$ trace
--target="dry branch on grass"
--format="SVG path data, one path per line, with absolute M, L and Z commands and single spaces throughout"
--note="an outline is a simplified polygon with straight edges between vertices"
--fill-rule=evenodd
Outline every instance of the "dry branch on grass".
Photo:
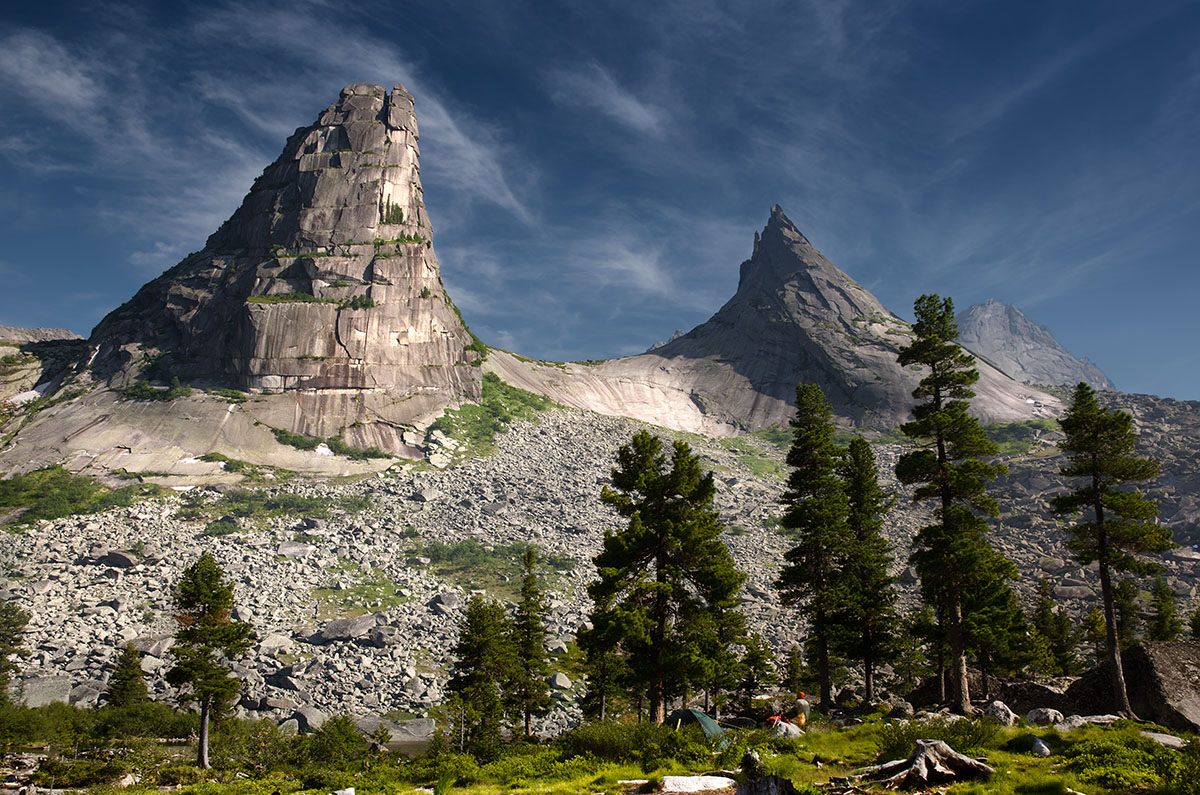
M 913 752 L 907 759 L 897 760 L 866 768 L 853 776 L 831 779 L 835 784 L 871 783 L 894 789 L 922 787 L 968 779 L 991 776 L 995 770 L 983 762 L 957 753 L 941 740 L 917 740 Z

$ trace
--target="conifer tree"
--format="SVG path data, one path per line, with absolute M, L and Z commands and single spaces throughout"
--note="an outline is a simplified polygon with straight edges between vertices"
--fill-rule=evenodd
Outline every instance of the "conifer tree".
M 523 576 L 520 596 L 512 623 L 512 641 L 516 654 L 514 675 L 509 686 L 509 699 L 523 720 L 524 733 L 527 738 L 532 734 L 532 717 L 547 715 L 551 706 L 548 679 L 550 671 L 545 641 L 546 633 L 543 617 L 545 613 L 544 601 L 537 570 L 537 554 L 532 546 L 525 548 L 522 561 Z
M 454 659 L 453 674 L 447 686 L 449 691 L 459 697 L 461 704 L 460 729 L 466 750 L 483 760 L 495 759 L 501 749 L 504 706 L 505 684 L 512 680 L 516 666 L 515 652 L 503 609 L 499 603 L 474 595 L 468 602 L 457 642 L 452 651 Z
M 1031 622 L 1033 627 L 1048 644 L 1052 653 L 1053 665 L 1049 675 L 1075 675 L 1079 673 L 1080 667 L 1077 652 L 1081 637 L 1080 632 L 1073 627 L 1070 616 L 1063 607 L 1055 605 L 1052 582 L 1046 577 L 1039 581 L 1037 595 Z
M 1116 615 L 1117 637 L 1119 647 L 1122 651 L 1136 643 L 1140 635 L 1141 617 L 1141 603 L 1140 590 L 1136 582 L 1130 579 L 1124 579 L 1117 583 L 1114 589 L 1113 603 Z
M 743 703 L 749 706 L 753 696 L 765 689 L 772 687 L 779 682 L 772 663 L 770 649 L 757 632 L 743 640 L 744 652 L 741 660 L 742 678 L 739 688 L 742 695 Z
M 923 605 L 920 610 L 911 614 L 902 620 L 897 643 L 897 655 L 894 664 L 894 670 L 904 689 L 910 689 L 916 686 L 921 680 L 935 669 L 933 658 L 936 653 L 936 648 L 944 644 L 932 610 L 928 605 Z M 944 677 L 941 666 L 936 666 L 939 684 L 943 683 Z
M 596 605 L 592 615 L 592 626 L 578 633 L 577 642 L 584 655 L 584 668 L 587 678 L 587 688 L 580 704 L 585 716 L 603 721 L 616 714 L 632 683 L 632 673 L 625 657 L 620 650 L 624 634 L 620 613 L 610 604 Z
M 629 521 L 626 530 L 606 533 L 603 548 L 595 559 L 600 579 L 588 587 L 595 606 L 592 623 L 621 628 L 619 648 L 626 659 L 634 681 L 648 697 L 651 719 L 663 723 L 667 696 L 685 685 L 687 646 L 712 626 L 741 628 L 742 617 L 734 608 L 745 575 L 738 572 L 720 536 L 723 527 L 713 506 L 715 487 L 712 473 L 702 471 L 699 459 L 683 441 L 675 441 L 669 467 L 659 438 L 642 430 L 617 452 L 617 467 L 612 470 L 612 488 L 604 487 L 600 498 Z
M 126 707 L 148 701 L 148 692 L 143 672 L 140 663 L 140 655 L 131 641 L 126 646 L 118 658 L 117 663 L 109 681 L 106 692 L 106 699 L 108 706 L 117 708 Z
M 1200 608 L 1198 608 L 1189 615 L 1189 627 L 1192 640 L 1200 640 Z
M 1160 471 L 1157 462 L 1135 455 L 1136 436 L 1130 414 L 1099 407 L 1094 389 L 1082 381 L 1076 388 L 1071 406 L 1060 421 L 1065 438 L 1058 446 L 1067 454 L 1068 462 L 1060 471 L 1066 478 L 1083 480 L 1074 490 L 1053 500 L 1054 511 L 1063 515 L 1082 515 L 1082 519 L 1069 529 L 1068 545 L 1077 561 L 1085 565 L 1095 562 L 1099 565 L 1102 602 L 1105 615 L 1110 674 L 1118 712 L 1130 718 L 1134 715 L 1126 693 L 1120 653 L 1112 579 L 1113 571 L 1127 571 L 1142 575 L 1153 573 L 1158 567 L 1140 556 L 1173 547 L 1168 529 L 1152 524 L 1158 508 L 1139 491 L 1119 489 L 1122 484 L 1150 480 Z
M 799 644 L 790 646 L 785 657 L 781 685 L 787 690 L 793 693 L 803 692 L 808 672 L 803 664 Z
M 914 486 L 914 501 L 935 500 L 935 522 L 921 529 L 915 538 L 911 559 L 920 575 L 923 593 L 939 607 L 950 645 L 951 706 L 962 714 L 972 712 L 967 674 L 967 645 L 963 609 L 975 573 L 994 553 L 985 537 L 987 523 L 983 515 L 997 515 L 996 501 L 985 494 L 985 483 L 1006 469 L 1002 466 L 983 462 L 980 458 L 995 455 L 998 449 L 967 410 L 974 393 L 970 388 L 979 378 L 973 358 L 956 344 L 958 333 L 952 300 L 924 294 L 915 303 L 914 341 L 898 353 L 901 365 L 920 365 L 929 370 L 912 394 L 921 402 L 913 408 L 914 420 L 901 426 L 901 432 L 918 443 L 918 449 L 901 456 L 895 469 L 899 482 Z
M 1174 593 L 1161 576 L 1156 578 L 1155 584 L 1152 592 L 1152 613 L 1147 633 L 1148 641 L 1176 641 L 1182 633 L 1182 622 L 1178 619 L 1174 597 Z
M 848 522 L 849 505 L 839 471 L 843 451 L 833 442 L 832 410 L 820 387 L 813 384 L 799 384 L 796 393 L 796 415 L 792 421 L 793 441 L 785 459 L 789 467 L 788 488 L 782 499 L 784 510 L 780 525 L 794 535 L 796 543 L 785 555 L 785 562 L 775 583 L 785 605 L 801 605 L 810 622 L 809 640 L 815 653 L 809 658 L 817 676 L 821 709 L 833 707 L 831 680 L 833 638 L 838 628 L 836 613 L 845 601 L 844 573 L 851 532 Z
M 989 698 L 989 677 L 993 675 L 1007 676 L 1020 671 L 1029 661 L 1029 627 L 1024 613 L 1009 582 L 1018 576 L 1014 563 L 986 546 L 977 563 L 978 568 L 967 577 L 963 600 L 963 627 L 967 647 L 975 656 L 983 677 L 983 699 Z
M 211 554 L 206 553 L 184 571 L 173 596 L 174 616 L 178 626 L 171 652 L 176 664 L 167 672 L 167 680 L 174 685 L 189 688 L 186 697 L 200 704 L 200 728 L 197 766 L 207 769 L 211 767 L 208 756 L 209 724 L 212 713 L 225 707 L 240 690 L 241 681 L 229 671 L 226 663 L 250 648 L 248 625 L 230 619 L 234 603 L 232 584 L 225 581 L 223 572 Z
M 897 618 L 895 608 L 896 596 L 888 569 L 891 562 L 891 548 L 882 533 L 883 518 L 894 503 L 894 494 L 881 488 L 878 482 L 877 462 L 870 444 L 857 436 L 850 443 L 840 470 L 848 505 L 847 518 L 848 535 L 840 591 L 835 595 L 839 605 L 834 612 L 842 631 L 834 633 L 835 649 L 840 655 L 863 662 L 865 699 L 870 704 L 875 698 L 875 668 L 878 663 L 887 662 L 894 656 Z
M 12 673 L 16 671 L 17 667 L 13 657 L 26 655 L 27 653 L 21 644 L 26 625 L 30 617 L 28 613 L 12 602 L 0 601 L 0 707 L 9 703 L 9 687 Z
M 1083 619 L 1082 628 L 1086 641 L 1093 645 L 1096 665 L 1102 664 L 1107 657 L 1105 645 L 1106 637 L 1104 614 L 1099 608 L 1093 608 Z

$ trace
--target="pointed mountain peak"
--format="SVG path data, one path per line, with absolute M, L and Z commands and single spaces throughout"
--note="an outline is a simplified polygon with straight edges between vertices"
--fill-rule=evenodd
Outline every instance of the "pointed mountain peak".
M 1088 360 L 1075 358 L 1058 342 L 1047 327 L 1034 323 L 1018 307 L 993 299 L 989 299 L 982 304 L 975 304 L 958 314 L 956 321 L 959 327 L 961 343 L 970 350 L 986 358 L 1014 378 L 1029 384 L 1072 386 L 1083 380 L 1100 390 L 1114 390 L 1114 385 L 1100 369 Z

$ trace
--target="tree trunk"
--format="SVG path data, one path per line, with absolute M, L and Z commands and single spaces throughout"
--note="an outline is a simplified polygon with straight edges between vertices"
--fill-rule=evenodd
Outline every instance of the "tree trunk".
M 962 624 L 961 599 L 956 593 L 951 595 L 951 603 L 949 607 L 949 632 L 951 647 L 951 670 L 952 680 L 951 709 L 963 715 L 973 714 L 970 699 L 964 631 Z
M 197 766 L 202 769 L 210 769 L 211 765 L 209 759 L 208 749 L 210 716 L 211 708 L 211 697 L 205 695 L 201 700 L 201 712 Z
M 1120 646 L 1117 631 L 1114 600 L 1110 571 L 1107 564 L 1102 559 L 1099 567 L 1106 628 L 1106 641 L 1112 689 L 1114 693 L 1115 708 L 1118 714 L 1133 720 L 1137 720 L 1129 701 L 1124 679 Z
M 817 633 L 817 661 L 819 685 L 819 707 L 827 711 L 833 707 L 833 701 L 831 687 L 830 665 L 828 641 L 828 629 L 823 608 L 818 608 L 814 617 L 814 627 Z
M 873 663 L 871 655 L 868 653 L 864 658 L 864 683 L 865 695 L 864 700 L 866 705 L 871 705 L 874 700 L 874 688 Z

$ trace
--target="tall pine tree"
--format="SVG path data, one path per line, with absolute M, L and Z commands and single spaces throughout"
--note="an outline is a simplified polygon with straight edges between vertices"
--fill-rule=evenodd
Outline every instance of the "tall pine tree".
M 13 657 L 26 655 L 27 651 L 22 646 L 23 635 L 30 617 L 28 613 L 11 601 L 0 601 L 0 706 L 6 705 L 9 700 L 9 686 L 11 675 L 17 667 Z
M 131 641 L 126 646 L 118 658 L 116 666 L 109 680 L 105 695 L 108 706 L 116 708 L 126 707 L 148 701 L 148 692 L 143 672 L 140 663 L 140 655 Z
M 545 608 L 540 581 L 536 570 L 537 556 L 532 546 L 525 548 L 522 560 L 522 587 L 511 626 L 512 642 L 515 653 L 514 674 L 508 688 L 510 701 L 516 713 L 522 718 L 525 737 L 531 736 L 532 717 L 547 715 L 551 706 L 548 681 L 550 670 L 546 648 L 546 632 L 543 619 Z
M 173 597 L 177 630 L 171 652 L 176 664 L 167 673 L 167 680 L 174 685 L 188 688 L 186 696 L 200 704 L 200 730 L 198 748 L 198 767 L 211 768 L 208 755 L 210 717 L 214 711 L 224 708 L 240 690 L 241 681 L 228 669 L 228 662 L 250 648 L 249 625 L 230 619 L 234 605 L 233 586 L 225 580 L 223 573 L 212 554 L 206 553 L 184 571 Z
M 951 706 L 963 715 L 972 712 L 967 674 L 967 645 L 963 609 L 974 575 L 994 554 L 985 537 L 987 523 L 983 515 L 996 515 L 996 502 L 985 494 L 985 483 L 1003 471 L 1005 467 L 980 460 L 998 452 L 974 418 L 968 415 L 969 401 L 975 394 L 970 388 L 979 378 L 973 358 L 956 344 L 958 333 L 952 300 L 924 294 L 915 302 L 914 342 L 898 352 L 901 365 L 918 365 L 929 370 L 912 394 L 920 402 L 913 409 L 914 420 L 901 426 L 901 431 L 916 442 L 919 448 L 900 457 L 895 472 L 901 483 L 914 486 L 914 501 L 934 500 L 936 521 L 917 532 L 911 557 L 921 579 L 923 592 L 937 604 L 950 642 Z
M 818 679 L 820 706 L 826 710 L 833 706 L 831 679 L 833 638 L 838 628 L 836 613 L 844 604 L 843 576 L 851 532 L 848 522 L 849 505 L 839 470 L 843 453 L 833 440 L 832 410 L 820 386 L 800 383 L 796 392 L 796 415 L 792 421 L 793 441 L 785 459 L 791 471 L 782 501 L 784 510 L 780 525 L 796 537 L 796 544 L 785 553 L 785 562 L 775 583 L 785 605 L 801 605 L 810 622 L 809 640 L 815 653 L 810 659 Z
M 895 610 L 896 596 L 888 569 L 891 563 L 891 548 L 882 533 L 883 519 L 894 503 L 894 494 L 881 488 L 878 482 L 877 462 L 870 444 L 857 436 L 850 443 L 840 469 L 848 504 L 847 525 L 849 530 L 840 592 L 836 596 L 840 605 L 834 612 L 843 631 L 834 634 L 835 648 L 840 655 L 863 662 L 866 703 L 872 703 L 875 697 L 875 670 L 877 664 L 889 661 L 895 655 L 897 615 Z
M 1078 484 L 1070 493 L 1054 498 L 1054 510 L 1061 515 L 1082 515 L 1082 519 L 1069 529 L 1068 546 L 1081 564 L 1098 563 L 1111 679 L 1118 712 L 1132 718 L 1134 714 L 1127 695 L 1121 661 L 1112 575 L 1113 571 L 1128 571 L 1143 575 L 1153 573 L 1159 567 L 1139 556 L 1168 549 L 1173 546 L 1169 530 L 1152 523 L 1158 508 L 1140 492 L 1118 488 L 1124 484 L 1156 478 L 1159 470 L 1157 462 L 1135 455 L 1136 436 L 1130 414 L 1099 407 L 1094 390 L 1082 381 L 1076 388 L 1070 408 L 1060 421 L 1065 438 L 1059 445 L 1069 459 L 1060 473 Z
M 1161 576 L 1156 578 L 1152 594 L 1152 612 L 1147 633 L 1148 641 L 1177 641 L 1183 630 L 1182 622 L 1177 616 L 1174 593 Z
M 626 530 L 607 533 L 602 550 L 595 559 L 600 579 L 588 587 L 595 606 L 593 625 L 620 629 L 619 649 L 625 657 L 633 680 L 648 696 L 652 721 L 663 723 L 667 697 L 686 686 L 688 646 L 714 626 L 736 626 L 740 632 L 742 617 L 735 609 L 737 595 L 744 580 L 720 537 L 723 527 L 713 506 L 715 487 L 712 473 L 702 471 L 699 459 L 683 441 L 674 442 L 669 467 L 659 438 L 642 430 L 617 452 L 617 467 L 612 470 L 612 488 L 604 487 L 600 498 L 629 521 Z
M 448 690 L 460 699 L 459 721 L 463 747 L 481 759 L 490 760 L 498 756 L 501 751 L 505 686 L 512 679 L 516 668 L 516 657 L 503 608 L 499 603 L 474 595 L 468 602 L 456 645 L 452 651 L 454 659 L 453 674 L 448 684 Z

